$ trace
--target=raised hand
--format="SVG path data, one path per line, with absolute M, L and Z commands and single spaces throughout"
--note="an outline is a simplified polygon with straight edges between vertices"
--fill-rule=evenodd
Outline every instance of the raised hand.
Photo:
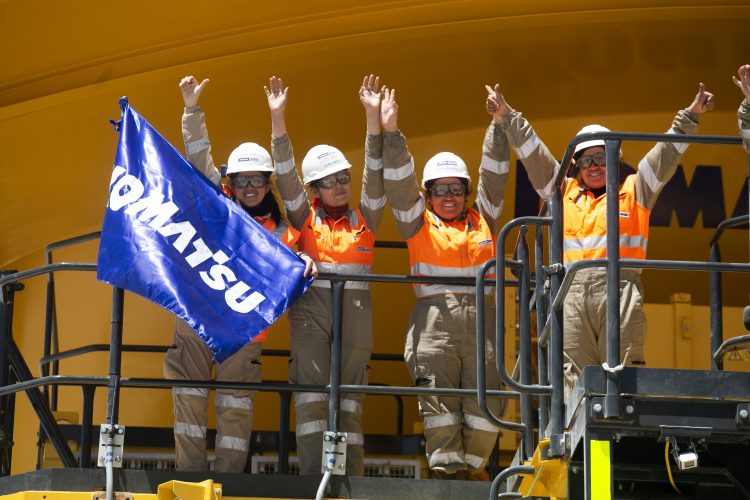
M 365 76 L 359 91 L 359 97 L 367 112 L 373 110 L 378 113 L 382 96 L 380 88 L 380 77 L 370 74 L 369 76 Z
M 264 86 L 264 91 L 266 95 L 271 116 L 272 124 L 272 137 L 277 138 L 281 137 L 287 133 L 285 121 L 285 108 L 287 103 L 288 91 L 288 87 L 285 87 L 282 79 L 273 75 L 269 80 L 269 86 Z
M 733 81 L 743 93 L 745 97 L 745 102 L 747 106 L 750 106 L 750 65 L 745 64 L 738 69 L 738 73 L 739 79 L 734 76 L 732 77 Z
M 205 86 L 209 81 L 209 79 L 205 79 L 199 84 L 196 78 L 193 75 L 182 78 L 179 84 L 184 102 L 185 107 L 193 107 L 198 105 L 199 98 Z
M 382 126 L 385 131 L 392 132 L 398 131 L 398 105 L 395 98 L 396 90 L 384 87 L 382 93 L 380 112 L 380 117 Z
M 714 109 L 714 96 L 712 93 L 705 91 L 705 87 L 703 83 L 700 83 L 698 92 L 696 95 L 694 100 L 688 108 L 690 110 L 696 113 L 700 114 Z
M 500 123 L 504 117 L 513 111 L 513 110 L 505 100 L 500 90 L 499 84 L 495 84 L 494 88 L 487 85 L 485 85 L 488 95 L 485 102 L 487 112 L 492 116 L 495 122 Z
M 275 76 L 272 76 L 269 81 L 269 86 L 264 86 L 264 90 L 268 101 L 269 108 L 272 114 L 277 113 L 284 113 L 286 104 L 287 104 L 288 88 L 284 86 L 282 79 Z

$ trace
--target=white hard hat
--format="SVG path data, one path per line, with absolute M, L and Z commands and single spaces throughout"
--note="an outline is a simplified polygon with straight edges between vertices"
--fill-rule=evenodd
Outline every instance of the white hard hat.
M 585 141 L 576 145 L 574 150 L 574 154 L 591 147 L 598 146 L 605 147 L 605 141 L 602 139 L 595 139 L 593 140 Z M 596 124 L 592 124 L 584 127 L 576 134 L 577 136 L 583 134 L 599 132 L 610 132 L 609 128 Z
M 227 175 L 250 171 L 273 172 L 274 169 L 271 157 L 267 150 L 258 144 L 250 142 L 246 142 L 241 144 L 232 151 L 229 157 L 227 165 Z
M 426 189 L 426 182 L 441 178 L 450 177 L 465 178 L 470 184 L 471 180 L 465 162 L 458 156 L 453 153 L 447 152 L 440 152 L 428 160 L 423 170 L 422 187 Z
M 310 149 L 305 156 L 301 165 L 303 176 L 303 183 L 308 184 L 339 171 L 351 168 L 351 164 L 346 159 L 341 151 L 333 146 L 325 145 L 317 145 Z

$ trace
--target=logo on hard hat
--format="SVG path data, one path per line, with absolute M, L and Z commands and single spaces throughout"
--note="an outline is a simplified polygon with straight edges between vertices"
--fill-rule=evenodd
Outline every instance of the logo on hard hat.
M 454 160 L 442 160 L 444 161 L 439 161 L 437 162 L 437 166 L 444 166 L 446 165 L 451 166 L 457 166 L 457 162 Z

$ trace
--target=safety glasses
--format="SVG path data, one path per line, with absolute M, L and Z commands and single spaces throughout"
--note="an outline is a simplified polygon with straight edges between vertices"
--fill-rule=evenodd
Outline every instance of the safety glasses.
M 582 169 L 586 169 L 590 167 L 592 163 L 598 166 L 602 167 L 606 166 L 606 153 L 597 153 L 597 154 L 586 156 L 582 156 L 577 160 L 576 164 Z
M 466 186 L 462 183 L 453 183 L 449 184 L 436 184 L 432 186 L 429 190 L 432 195 L 440 197 L 447 195 L 449 192 L 455 196 L 461 196 L 465 194 L 466 190 Z
M 320 179 L 315 182 L 314 187 L 329 189 L 334 187 L 337 183 L 344 185 L 349 184 L 350 180 L 350 176 L 348 171 L 341 171 L 334 174 L 324 177 Z
M 249 185 L 255 188 L 261 188 L 267 185 L 268 181 L 264 175 L 256 175 L 248 176 L 242 175 L 238 175 L 231 178 L 231 184 L 236 187 L 240 189 L 244 189 Z

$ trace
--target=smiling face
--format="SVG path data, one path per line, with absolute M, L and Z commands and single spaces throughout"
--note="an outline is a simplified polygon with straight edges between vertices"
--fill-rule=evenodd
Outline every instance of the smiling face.
M 269 180 L 264 174 L 264 172 L 256 171 L 240 172 L 230 180 L 229 187 L 237 200 L 241 205 L 247 208 L 254 208 L 260 204 L 271 189 Z M 264 182 L 261 186 L 261 178 Z
M 585 157 L 591 158 L 596 155 L 605 154 L 605 148 L 601 146 L 595 146 L 590 148 L 585 149 L 582 154 L 577 160 L 583 181 L 586 186 L 591 189 L 599 189 L 606 186 L 606 165 L 598 165 L 595 161 L 591 161 L 589 168 L 584 168 L 581 164 L 581 160 Z
M 430 190 L 426 192 L 426 200 L 431 206 L 433 211 L 441 218 L 448 221 L 454 220 L 463 212 L 466 199 L 466 193 L 458 195 L 454 194 L 450 188 L 435 188 L 441 185 L 448 186 L 458 184 L 463 186 L 464 179 L 453 177 L 436 179 Z M 444 195 L 440 196 L 434 194 L 434 190 L 441 191 L 446 191 Z
M 311 183 L 313 196 L 320 199 L 324 206 L 335 208 L 346 206 L 350 200 L 351 187 L 350 178 L 346 169 L 344 169 Z

